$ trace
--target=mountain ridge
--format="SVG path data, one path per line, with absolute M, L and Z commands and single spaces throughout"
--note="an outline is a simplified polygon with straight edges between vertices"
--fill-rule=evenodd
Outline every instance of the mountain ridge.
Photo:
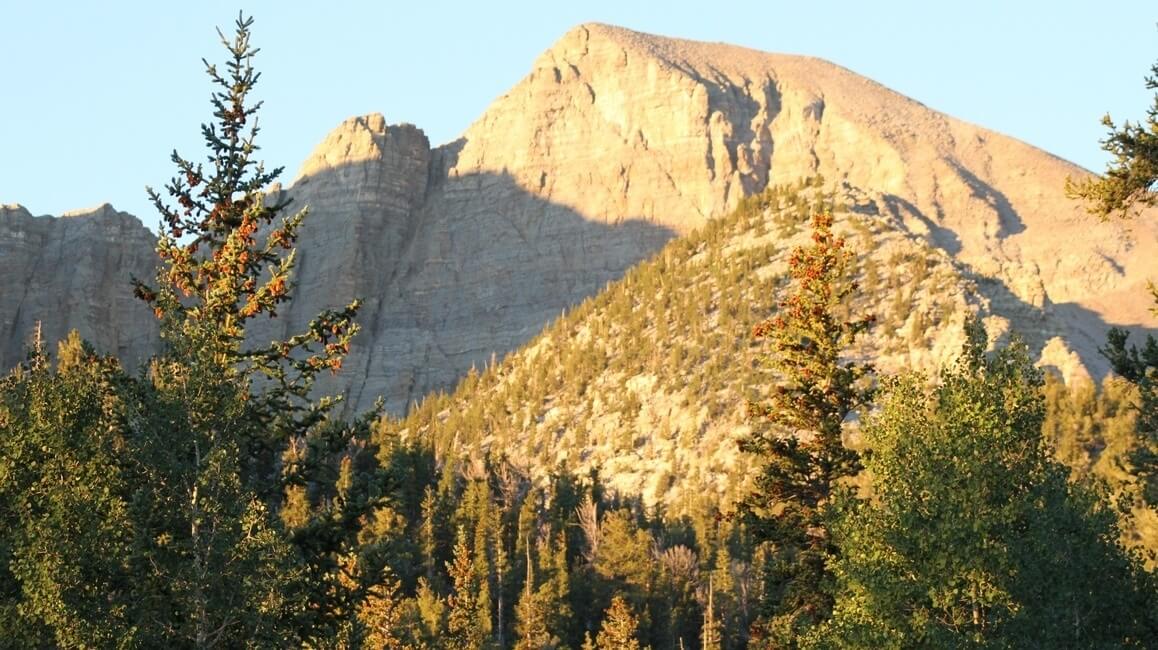
M 468 369 L 523 345 L 560 312 L 601 290 L 676 237 L 685 236 L 770 186 L 817 175 L 864 193 L 888 221 L 951 256 L 1004 318 L 1028 329 L 1036 352 L 1059 358 L 1075 353 L 1095 377 L 1108 369 L 1096 352 L 1110 324 L 1153 330 L 1158 323 L 1145 311 L 1144 281 L 1158 274 L 1158 230 L 1152 213 L 1129 224 L 1096 224 L 1061 194 L 1064 178 L 1085 170 L 1025 143 L 954 119 L 835 64 L 818 59 L 660 37 L 590 22 L 570 30 L 534 61 L 530 73 L 499 98 L 454 141 L 434 147 L 414 125 L 389 125 L 381 114 L 349 118 L 322 140 L 290 186 L 274 190 L 311 207 L 299 253 L 298 296 L 278 320 L 256 328 L 257 340 L 301 328 L 316 311 L 362 297 L 362 327 L 344 373 L 323 387 L 347 394 L 355 408 L 368 407 L 380 393 L 395 413 L 435 389 L 451 387 Z M 60 308 L 22 301 L 19 318 L 4 318 L 0 361 L 14 364 L 33 321 L 43 319 L 53 337 L 74 326 L 100 346 L 136 360 L 147 357 L 153 323 L 127 319 L 57 318 Z M 97 286 L 108 274 L 39 266 L 59 284 L 92 276 L 92 287 L 75 289 L 72 297 L 107 295 L 119 305 L 129 296 L 128 272 L 147 275 L 149 267 L 122 250 L 138 266 L 125 271 L 123 293 Z M 13 246 L 0 232 L 0 252 Z

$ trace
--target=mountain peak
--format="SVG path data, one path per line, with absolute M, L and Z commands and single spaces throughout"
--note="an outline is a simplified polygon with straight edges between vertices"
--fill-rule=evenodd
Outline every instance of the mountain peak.
M 530 73 L 490 106 L 455 142 L 432 150 L 416 127 L 388 125 L 380 114 L 350 118 L 329 135 L 304 167 L 297 195 L 317 213 L 319 252 L 303 251 L 303 315 L 352 297 L 394 296 L 391 300 L 371 298 L 372 325 L 350 366 L 364 368 L 368 378 L 354 380 L 353 402 L 367 405 L 382 392 L 394 410 L 525 341 L 562 310 L 590 295 L 675 237 L 700 229 L 767 187 L 821 174 L 833 187 L 854 188 L 879 208 L 881 222 L 951 257 L 964 281 L 976 284 L 993 311 L 1022 332 L 1057 366 L 1073 349 L 1094 375 L 1105 370 L 1096 350 L 1108 324 L 1153 327 L 1153 319 L 1135 307 L 1158 258 L 1158 235 L 1149 221 L 1131 242 L 1117 223 L 1092 228 L 1079 207 L 1063 197 L 1064 179 L 1083 170 L 1016 140 L 952 118 L 825 60 L 647 34 L 609 25 L 588 22 L 571 29 L 535 60 Z M 1050 344 L 1059 335 L 1069 347 Z
M 537 59 L 527 75 L 494 103 L 455 142 L 432 149 L 423 131 L 411 125 L 390 125 L 380 113 L 351 117 L 325 136 L 286 192 L 313 212 L 303 227 L 295 277 L 299 294 L 265 334 L 275 337 L 304 327 L 317 312 L 362 297 L 364 325 L 343 373 L 326 388 L 347 392 L 352 408 L 370 406 L 380 394 L 395 411 L 528 341 L 561 312 L 592 296 L 675 239 L 716 223 L 753 195 L 812 176 L 875 207 L 871 228 L 930 247 L 948 260 L 938 267 L 975 289 L 992 314 L 1023 334 L 1046 363 L 1076 368 L 1072 353 L 1095 376 L 1106 369 L 1096 350 L 1109 325 L 1154 328 L 1144 283 L 1158 273 L 1158 220 L 1146 217 L 1129 224 L 1094 224 L 1062 192 L 1066 177 L 1086 174 L 1079 168 L 1024 143 L 944 115 L 854 73 L 819 59 L 658 36 L 590 22 L 571 29 Z M 17 274 L 41 262 L 40 244 L 117 230 L 112 219 L 60 228 L 54 239 L 40 235 L 54 225 L 17 222 L 9 238 L 28 255 L 3 257 Z M 55 303 L 14 305 L 0 313 L 21 313 L 21 321 L 2 322 L 5 360 L 19 359 L 21 332 L 33 314 L 60 312 Z M 133 302 L 114 268 L 82 275 L 59 269 L 61 284 L 74 276 L 121 283 L 120 304 Z M 894 312 L 917 313 L 907 288 L 892 299 Z M 922 322 L 914 319 L 904 329 L 913 340 L 926 342 Z M 76 295 L 99 295 L 95 288 L 77 285 Z
M 303 163 L 295 183 L 326 170 L 331 170 L 372 161 L 379 161 L 389 157 L 393 150 L 417 147 L 429 149 L 429 143 L 422 130 L 410 124 L 389 125 L 381 112 L 347 118 L 328 134 Z
M 821 59 L 771 53 L 735 45 L 669 37 L 598 22 L 580 24 L 567 32 L 549 50 L 580 51 L 584 48 L 599 47 L 610 45 L 620 47 L 628 53 L 645 55 L 674 66 L 697 68 L 707 66 L 764 71 L 773 59 L 796 59 L 812 61 L 829 66 L 834 65 Z
M 96 216 L 102 216 L 112 214 L 119 214 L 117 210 L 108 202 L 103 202 L 95 206 L 84 208 L 80 208 L 66 211 L 61 213 L 60 217 L 65 218 L 70 218 Z
M 18 203 L 12 203 L 10 204 L 0 204 L 0 213 L 25 214 L 30 215 L 26 207 Z

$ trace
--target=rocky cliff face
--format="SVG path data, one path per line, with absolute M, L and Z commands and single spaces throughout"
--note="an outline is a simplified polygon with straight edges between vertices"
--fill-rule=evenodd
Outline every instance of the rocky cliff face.
M 1064 177 L 1085 171 L 1033 147 L 946 116 L 825 61 L 658 37 L 601 25 L 583 25 L 571 31 L 536 61 L 530 74 L 496 102 L 455 142 L 432 149 L 421 131 L 410 125 L 390 126 L 378 115 L 349 119 L 323 141 L 288 191 L 298 203 L 312 207 L 299 266 L 300 296 L 286 315 L 257 336 L 300 328 L 319 309 L 363 297 L 363 331 L 344 372 L 328 387 L 348 391 L 354 404 L 364 408 L 380 393 L 394 411 L 527 340 L 565 308 L 594 293 L 665 243 L 729 211 L 743 197 L 769 185 L 815 174 L 866 195 L 897 228 L 949 254 L 1005 323 L 1025 333 L 1047 362 L 1072 373 L 1105 371 L 1095 350 L 1109 324 L 1155 328 L 1143 290 L 1145 279 L 1158 275 L 1158 225 L 1152 215 L 1129 224 L 1095 224 L 1061 194 Z M 14 327 L 28 327 L 4 311 L 4 337 L 20 339 Z M 112 329 L 89 335 L 97 342 L 122 342 Z M 0 254 L 0 263 L 29 268 Z
M 1066 176 L 1087 173 L 1073 165 L 1013 139 L 950 118 L 839 67 L 820 60 L 767 54 L 735 47 L 667 39 L 600 25 L 585 25 L 570 32 L 538 60 L 534 71 L 467 131 L 458 168 L 504 169 L 523 186 L 598 221 L 636 215 L 683 233 L 728 210 L 741 195 L 814 173 L 867 191 L 886 206 L 897 223 L 959 259 L 1001 311 L 1042 345 L 1054 335 L 1068 335 L 1094 373 L 1104 369 L 1093 350 L 1106 324 L 1153 324 L 1140 291 L 1147 278 L 1158 274 L 1158 231 L 1153 216 L 1129 225 L 1096 225 L 1060 192 Z
M 155 349 L 158 334 L 150 311 L 131 295 L 130 277 L 152 278 L 154 266 L 154 236 L 133 216 L 116 210 L 106 204 L 91 210 L 77 211 L 58 218 L 33 216 L 20 205 L 0 206 L 0 360 L 6 369 L 23 359 L 38 320 L 42 323 L 42 339 L 53 345 L 74 328 L 102 351 L 115 353 L 131 367 L 136 365 Z

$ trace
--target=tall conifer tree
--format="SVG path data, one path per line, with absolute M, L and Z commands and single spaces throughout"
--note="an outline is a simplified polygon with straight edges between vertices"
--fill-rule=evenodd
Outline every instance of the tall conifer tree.
M 773 382 L 767 401 L 748 405 L 755 422 L 753 433 L 741 442 L 741 449 L 756 456 L 760 469 L 753 492 L 740 504 L 758 540 L 768 542 L 774 549 L 766 568 L 762 618 L 755 635 L 778 647 L 792 647 L 798 634 L 828 617 L 832 606 L 832 578 L 825 565 L 837 551 L 825 526 L 824 512 L 839 481 L 855 474 L 860 468 L 858 454 L 843 444 L 842 427 L 846 417 L 870 398 L 867 382 L 872 366 L 845 358 L 854 339 L 872 323 L 873 317 L 852 321 L 842 317 L 843 307 L 857 286 L 849 277 L 853 258 L 843 239 L 832 232 L 832 216 L 824 213 L 812 217 L 812 245 L 795 248 L 789 259 L 790 288 L 775 316 L 755 326 L 754 336 L 768 340 L 768 349 L 762 360 Z
M 320 371 L 337 371 L 358 327 L 352 322 L 359 303 L 321 313 L 302 333 L 263 345 L 250 345 L 245 333 L 255 319 L 275 317 L 290 296 L 295 244 L 306 211 L 286 215 L 289 201 L 265 194 L 282 169 L 268 170 L 256 159 L 259 103 L 248 99 L 260 76 L 251 65 L 257 50 L 250 43 L 251 18 L 238 17 L 233 38 L 221 37 L 229 55 L 222 67 L 206 62 L 206 71 L 216 89 L 211 96 L 214 120 L 200 128 L 208 152 L 206 164 L 171 155 L 178 172 L 165 187 L 166 196 L 148 191 L 164 222 L 156 250 L 162 262 L 153 284 L 134 279 L 136 295 L 151 305 L 160 321 L 164 350 L 149 368 L 150 389 L 141 398 L 143 431 L 137 452 L 145 482 L 133 500 L 138 523 L 139 568 L 144 574 L 158 637 L 185 639 L 197 648 L 259 639 L 275 644 L 330 635 L 355 617 L 361 588 L 339 579 L 355 538 L 355 520 L 374 505 L 375 491 L 370 482 L 354 475 L 354 458 L 360 456 L 367 419 L 348 425 L 331 418 L 335 399 L 312 400 L 311 390 Z M 275 514 L 285 500 L 284 518 Z
M 1145 79 L 1147 89 L 1156 91 L 1144 121 L 1135 123 L 1126 121 L 1119 128 L 1107 114 L 1102 121 L 1109 132 L 1101 147 L 1114 158 L 1102 176 L 1078 180 L 1066 179 L 1066 195 L 1083 201 L 1089 213 L 1105 220 L 1113 217 L 1130 218 L 1141 213 L 1142 209 L 1158 205 L 1158 62 L 1151 67 L 1151 75 Z M 1131 471 L 1139 478 L 1144 499 L 1150 508 L 1158 508 L 1158 342 L 1149 335 L 1142 349 L 1127 345 L 1128 332 L 1113 327 L 1108 336 L 1106 348 L 1100 351 L 1112 362 L 1114 371 L 1139 386 L 1141 396 L 1138 445 L 1131 458 Z M 1155 304 L 1150 311 L 1158 315 L 1158 285 L 1151 281 L 1149 288 Z

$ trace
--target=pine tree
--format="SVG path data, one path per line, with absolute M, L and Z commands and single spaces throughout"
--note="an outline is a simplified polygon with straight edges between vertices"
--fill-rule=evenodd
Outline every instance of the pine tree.
M 640 650 L 641 646 L 637 638 L 638 620 L 625 599 L 617 595 L 612 599 L 611 604 L 606 611 L 600 630 L 595 640 L 595 647 L 601 650 Z
M 420 555 L 424 572 L 424 576 L 428 582 L 433 582 L 435 578 L 435 573 L 437 549 L 437 541 L 436 520 L 438 504 L 434 488 L 428 484 L 425 489 L 424 495 L 421 505 L 421 518 L 418 534 Z
M 474 616 L 472 602 L 474 592 L 473 563 L 464 530 L 460 527 L 458 533 L 458 538 L 454 547 L 452 562 L 447 564 L 447 570 L 453 585 L 453 591 L 447 599 L 448 621 L 448 646 L 455 648 L 471 648 L 472 637 L 478 636 L 473 633 Z
M 1107 114 L 1101 122 L 1109 131 L 1106 139 L 1102 141 L 1102 148 L 1114 157 L 1103 177 L 1078 180 L 1066 179 L 1066 195 L 1085 202 L 1090 213 L 1104 220 L 1113 216 L 1128 217 L 1135 215 L 1141 208 L 1158 205 L 1158 129 L 1158 93 L 1156 93 L 1144 123 L 1131 123 L 1127 121 L 1119 128 Z M 1152 76 L 1145 79 L 1147 89 L 1158 91 L 1158 62 L 1151 67 Z
M 564 532 L 558 532 L 553 535 L 549 535 L 539 556 L 541 563 L 540 573 L 549 572 L 549 577 L 540 588 L 540 598 L 547 615 L 547 628 L 552 634 L 561 638 L 567 638 L 574 624 L 571 602 L 572 593 L 570 571 L 568 560 L 567 537 Z
M 427 646 L 432 647 L 438 642 L 447 636 L 447 610 L 445 604 L 438 596 L 424 577 L 419 577 L 414 601 L 417 612 L 417 624 L 413 633 L 420 638 Z
M 370 416 L 347 425 L 330 418 L 336 399 L 311 400 L 314 381 L 322 370 L 337 371 L 357 329 L 353 321 L 358 304 L 320 314 L 302 333 L 264 345 L 247 344 L 246 329 L 257 318 L 272 318 L 289 298 L 293 251 L 305 210 L 287 217 L 288 199 L 268 200 L 265 191 L 282 170 L 267 171 L 255 158 L 258 104 L 247 99 L 258 80 L 250 38 L 251 19 L 239 15 L 233 39 L 221 38 L 229 54 L 223 70 L 206 62 L 206 71 L 216 88 L 211 97 L 214 121 L 200 129 L 208 151 L 207 163 L 196 163 L 172 153 L 178 174 L 164 187 L 175 208 L 151 188 L 148 193 L 164 222 L 156 250 L 162 261 L 153 285 L 134 279 L 135 294 L 152 306 L 160 321 L 164 352 L 150 364 L 149 389 L 139 398 L 143 431 L 136 450 L 146 480 L 134 498 L 140 569 L 146 575 L 157 638 L 183 638 L 198 648 L 246 639 L 277 644 L 331 634 L 354 618 L 363 589 L 343 586 L 340 559 L 349 555 L 356 531 L 353 523 L 377 503 L 372 472 L 361 459 Z M 283 498 L 289 503 L 280 521 L 275 509 Z M 355 460 L 367 471 L 354 477 Z M 283 459 L 281 475 L 272 470 Z
M 489 611 L 489 596 L 485 608 L 480 611 L 482 604 L 478 595 L 484 592 L 485 576 L 480 577 L 474 556 L 464 528 L 460 526 L 453 554 L 453 560 L 446 565 L 453 585 L 453 592 L 447 597 L 447 647 L 459 650 L 477 650 L 487 647 L 491 630 Z
M 746 590 L 742 587 L 738 588 L 736 579 L 733 573 L 733 559 L 726 539 L 719 539 L 715 545 L 716 557 L 713 569 L 709 576 L 713 619 L 721 630 L 729 632 L 727 638 L 721 637 L 719 641 L 721 647 L 732 648 L 746 646 L 748 622 L 744 614 L 747 606 L 737 598 L 737 592 L 743 594 Z
M 856 473 L 860 467 L 858 454 L 842 442 L 842 425 L 851 412 L 868 401 L 870 393 L 866 385 L 872 366 L 844 359 L 853 340 L 873 322 L 873 317 L 851 321 L 840 318 L 841 308 L 857 287 L 848 278 L 852 257 L 843 239 L 832 234 L 832 215 L 822 213 L 813 217 L 812 245 L 795 249 L 788 260 L 792 287 L 774 317 L 755 326 L 754 335 L 768 340 L 770 349 L 762 359 L 774 380 L 767 403 L 749 403 L 749 414 L 757 420 L 753 433 L 741 442 L 741 450 L 754 455 L 760 468 L 754 490 L 741 505 L 757 539 L 771 544 L 774 550 L 765 579 L 763 635 L 781 647 L 792 647 L 795 636 L 826 618 L 832 608 L 831 577 L 825 565 L 838 552 L 824 525 L 824 512 L 839 481 Z
M 511 568 L 506 541 L 506 524 L 503 519 L 504 511 L 500 508 L 493 508 L 492 513 L 492 525 L 491 529 L 492 537 L 490 541 L 492 562 L 490 568 L 490 580 L 493 584 L 495 609 L 493 637 L 496 646 L 502 648 L 507 647 L 506 631 L 507 631 L 508 605 L 506 594 Z
M 632 512 L 625 508 L 608 511 L 601 519 L 599 526 L 600 543 L 592 565 L 594 576 L 599 579 L 596 585 L 599 604 L 607 603 L 609 595 L 627 599 L 640 618 L 646 640 L 659 644 L 658 638 L 664 630 L 665 616 L 657 615 L 666 594 L 659 588 L 659 571 L 653 551 L 655 540 L 649 532 L 638 525 Z
M 404 622 L 400 582 L 386 570 L 379 581 L 359 608 L 358 621 L 364 630 L 358 640 L 363 647 L 369 648 L 394 650 L 408 647 L 407 639 L 409 635 Z

